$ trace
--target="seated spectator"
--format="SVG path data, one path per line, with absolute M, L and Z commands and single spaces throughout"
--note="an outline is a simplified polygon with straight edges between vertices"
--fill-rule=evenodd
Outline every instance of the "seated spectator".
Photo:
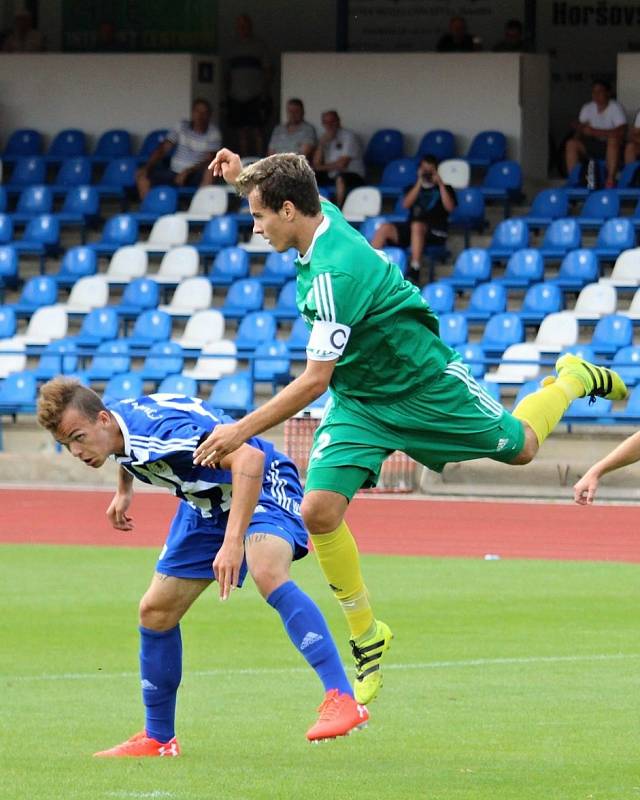
M 455 192 L 451 186 L 444 183 L 438 172 L 438 161 L 433 155 L 424 155 L 421 160 L 418 169 L 418 177 L 414 186 L 408 190 L 403 200 L 403 207 L 409 210 L 409 222 L 399 224 L 385 223 L 377 229 L 372 242 L 374 248 L 379 249 L 388 244 L 411 248 L 410 268 L 407 275 L 408 279 L 417 284 L 425 245 L 445 245 L 448 231 L 448 217 L 457 204 Z
M 287 119 L 286 123 L 278 125 L 273 130 L 268 147 L 268 155 L 290 152 L 304 155 L 309 159 L 314 151 L 317 141 L 317 136 L 314 126 L 304 120 L 304 104 L 299 98 L 292 98 L 286 103 Z
M 14 26 L 12 30 L 5 38 L 2 47 L 4 52 L 12 53 L 15 52 L 38 52 L 44 50 L 44 39 L 41 33 L 32 27 L 32 16 L 30 12 L 24 8 L 16 10 L 14 17 Z
M 582 106 L 573 136 L 567 140 L 565 151 L 567 172 L 571 172 L 578 162 L 590 159 L 605 159 L 607 168 L 606 187 L 614 187 L 627 122 L 624 110 L 620 104 L 612 98 L 610 85 L 605 80 L 595 80 L 592 85 L 592 101 Z
M 636 115 L 635 119 L 632 126 L 629 131 L 627 144 L 626 145 L 624 155 L 625 164 L 628 164 L 640 159 L 640 109 Z
M 442 35 L 437 44 L 437 52 L 471 52 L 477 49 L 476 44 L 472 35 L 468 33 L 465 19 L 460 16 L 454 16 L 450 19 L 449 26 L 449 32 Z
M 193 186 L 211 182 L 212 177 L 206 168 L 221 145 L 221 134 L 216 125 L 211 122 L 211 106 L 206 99 L 199 98 L 193 101 L 191 116 L 191 120 L 184 120 L 171 130 L 150 156 L 148 162 L 136 174 L 136 181 L 140 197 L 144 198 L 151 187 L 156 185 Z M 175 151 L 171 157 L 169 167 L 164 166 L 163 161 L 175 146 Z
M 362 146 L 357 136 L 353 131 L 341 127 L 341 122 L 338 114 L 334 109 L 323 113 L 321 119 L 325 131 L 321 137 L 313 158 L 313 167 L 316 173 L 319 184 L 327 185 L 327 179 L 335 181 L 336 203 L 340 208 L 344 203 L 346 196 L 351 189 L 364 184 L 365 170 Z
M 526 52 L 531 50 L 531 43 L 523 37 L 523 25 L 518 19 L 510 19 L 505 24 L 503 39 L 495 44 L 493 48 L 493 52 Z

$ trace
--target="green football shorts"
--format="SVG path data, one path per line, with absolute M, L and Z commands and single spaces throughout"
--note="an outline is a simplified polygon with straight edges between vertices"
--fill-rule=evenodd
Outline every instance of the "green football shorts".
M 376 486 L 384 459 L 396 450 L 402 451 L 418 462 L 439 473 L 448 462 L 459 462 L 486 457 L 503 462 L 511 462 L 523 448 L 525 435 L 522 423 L 508 412 L 472 378 L 466 365 L 459 361 L 452 361 L 435 381 L 421 392 L 386 405 L 334 395 L 316 432 L 311 450 L 305 490 L 327 490 L 339 493 L 350 499 L 358 489 Z

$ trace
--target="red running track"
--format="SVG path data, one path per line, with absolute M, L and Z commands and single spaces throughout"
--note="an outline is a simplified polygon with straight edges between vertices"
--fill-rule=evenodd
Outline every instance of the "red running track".
M 424 500 L 375 498 L 356 498 L 349 511 L 348 519 L 362 551 L 368 553 L 457 557 L 482 557 L 487 554 L 496 554 L 503 558 L 526 558 L 617 561 L 640 563 L 640 535 L 636 529 L 638 513 L 634 506 L 596 505 L 584 508 L 571 504 Z M 120 533 L 109 526 L 104 514 L 113 492 L 14 488 L 0 490 L 0 542 L 90 545 L 161 546 L 176 504 L 175 498 L 161 493 L 137 493 L 130 511 L 137 528 L 133 533 Z

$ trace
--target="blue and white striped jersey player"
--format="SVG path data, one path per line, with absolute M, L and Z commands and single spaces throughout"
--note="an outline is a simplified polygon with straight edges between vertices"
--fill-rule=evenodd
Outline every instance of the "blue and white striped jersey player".
M 197 398 L 158 393 L 105 406 L 97 394 L 74 379 L 58 377 L 41 387 L 38 403 L 38 422 L 76 457 L 97 469 L 112 455 L 119 464 L 117 489 L 106 514 L 116 530 L 131 531 L 134 523 L 128 512 L 133 498 L 133 479 L 165 487 L 181 499 L 149 587 L 140 603 L 140 665 L 143 700 L 146 712 L 145 729 L 118 746 L 95 754 L 99 756 L 175 756 L 181 752 L 174 730 L 176 697 L 181 678 L 182 652 L 179 622 L 191 605 L 215 578 L 219 583 L 220 598 L 226 600 L 234 587 L 241 586 L 248 569 L 265 601 L 279 613 L 289 638 L 323 682 L 325 693 L 318 720 L 305 734 L 312 741 L 345 735 L 368 722 L 368 711 L 355 701 L 334 642 L 319 608 L 289 577 L 290 563 L 307 554 L 307 534 L 300 516 L 301 487 L 295 465 L 266 440 L 254 437 L 219 464 L 207 467 L 193 465 L 193 453 L 200 441 L 220 422 L 226 421 L 221 412 Z

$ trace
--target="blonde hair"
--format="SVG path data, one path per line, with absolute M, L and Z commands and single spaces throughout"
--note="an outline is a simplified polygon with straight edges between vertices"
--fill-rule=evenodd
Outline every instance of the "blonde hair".
M 243 196 L 247 196 L 255 187 L 259 190 L 261 202 L 266 207 L 276 212 L 281 209 L 285 201 L 290 201 L 303 216 L 314 216 L 320 213 L 319 193 L 315 175 L 305 156 L 293 153 L 283 153 L 269 156 L 251 164 L 242 170 L 235 182 L 236 190 Z
M 78 410 L 92 422 L 96 420 L 99 412 L 106 409 L 101 399 L 97 393 L 81 384 L 76 378 L 57 377 L 44 384 L 40 389 L 37 407 L 37 423 L 50 432 L 55 433 L 59 426 L 62 417 L 67 408 L 72 407 Z

